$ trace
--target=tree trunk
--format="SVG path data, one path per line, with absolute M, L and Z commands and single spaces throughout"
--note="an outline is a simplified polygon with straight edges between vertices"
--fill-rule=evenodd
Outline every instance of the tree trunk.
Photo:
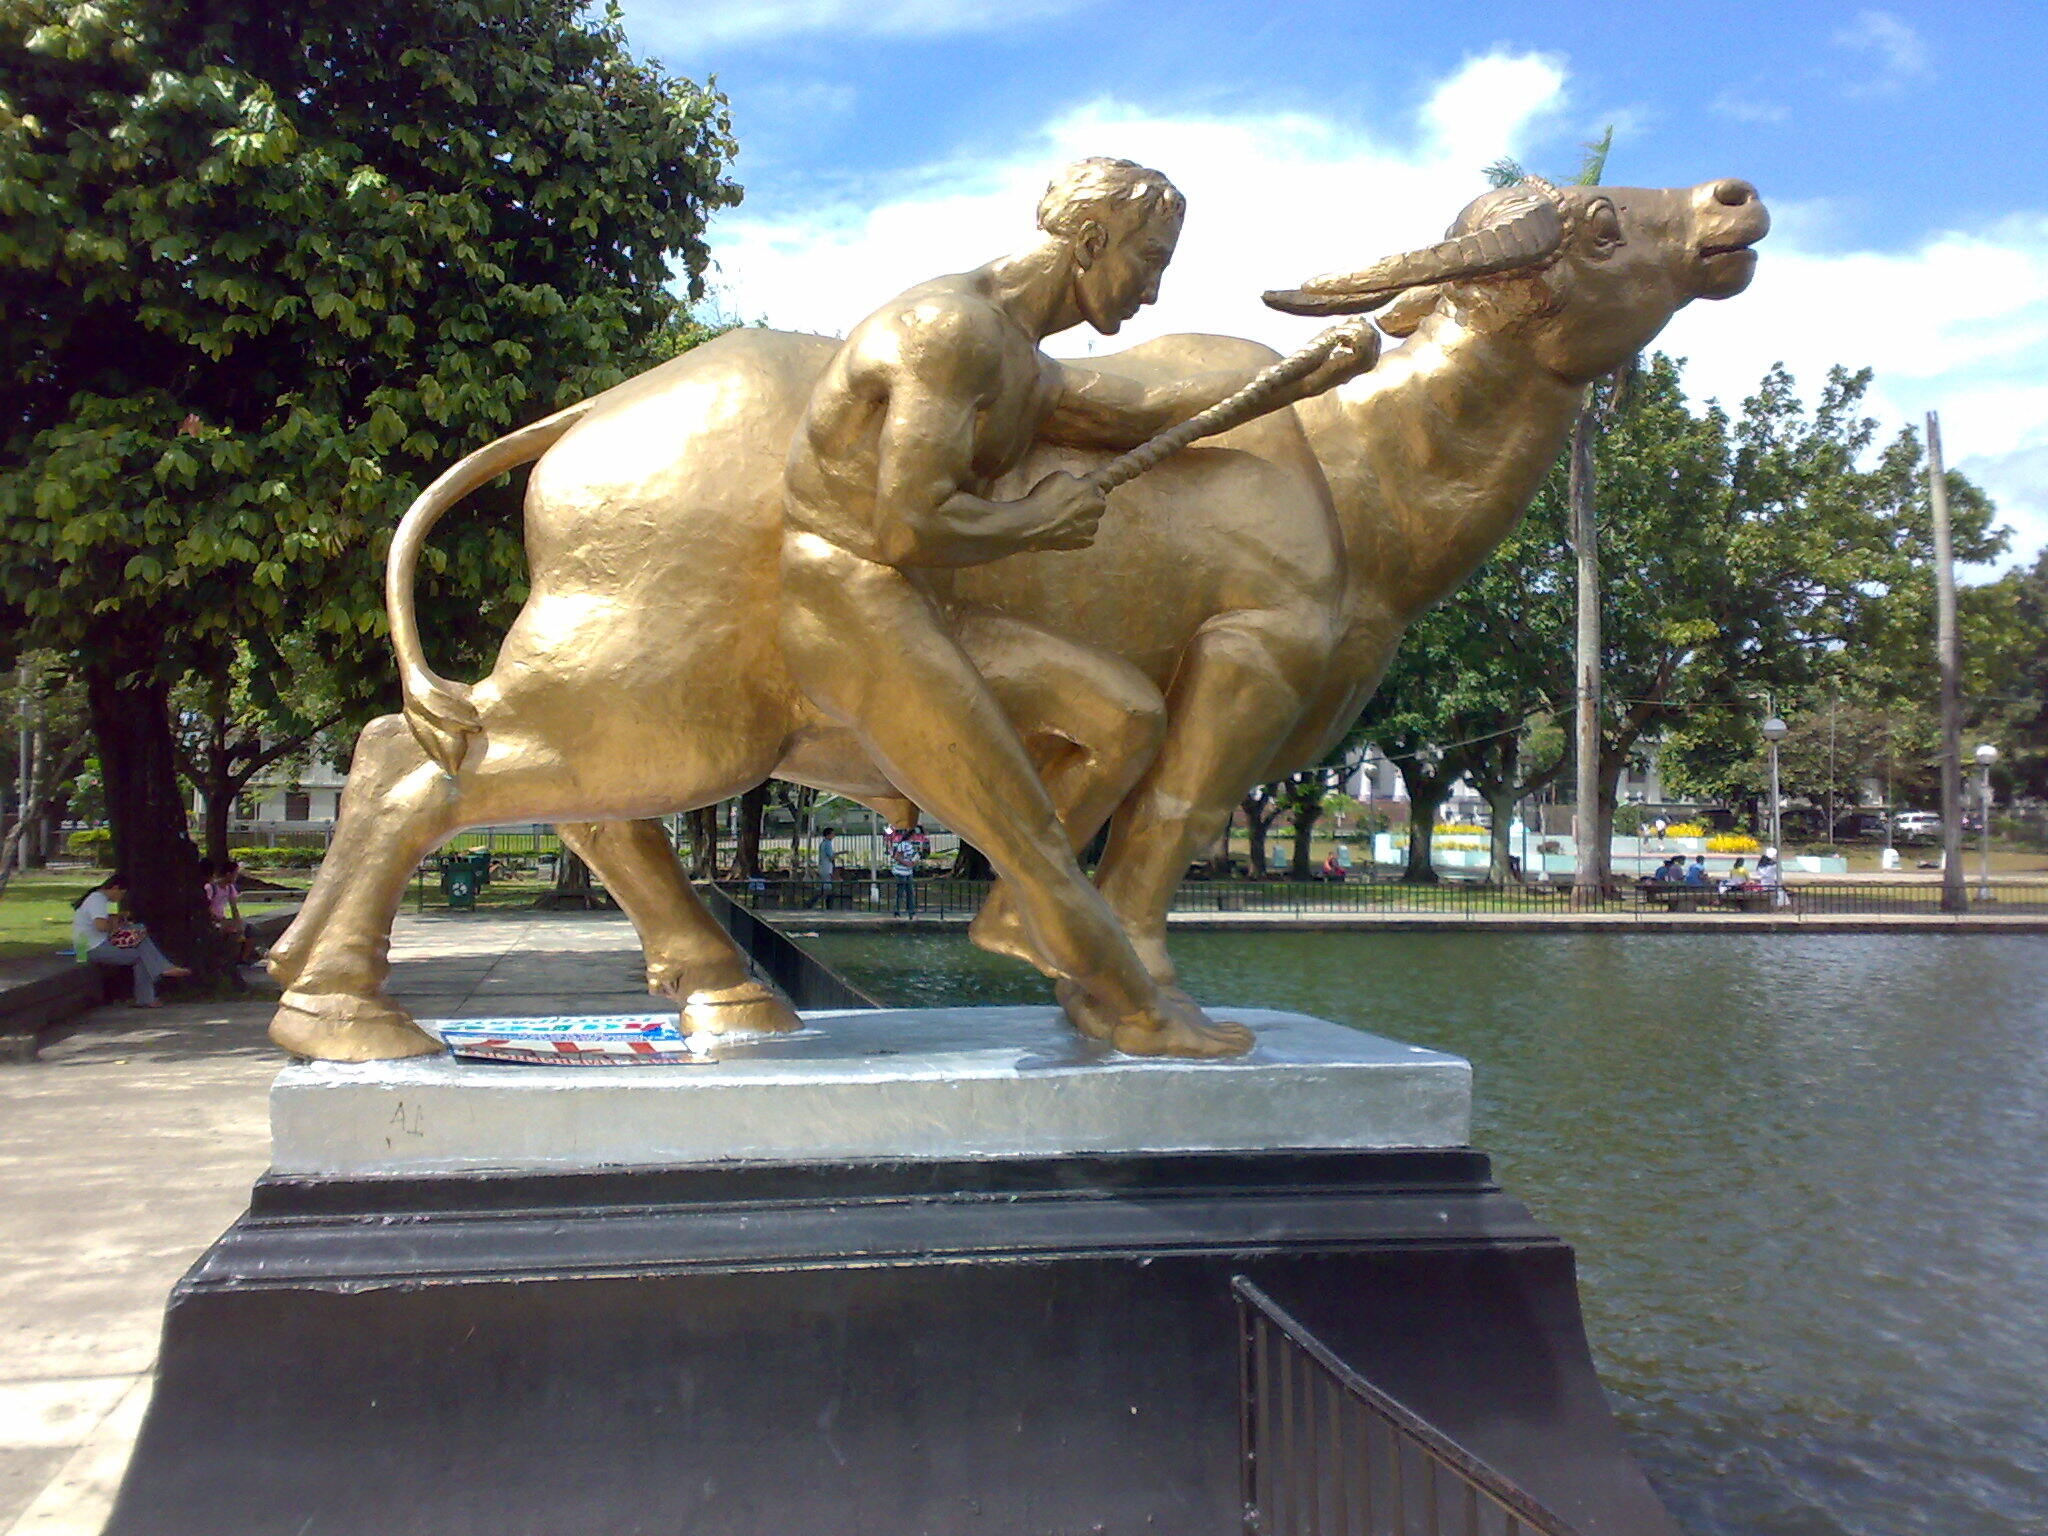
M 996 879 L 996 872 L 986 856 L 977 848 L 963 839 L 959 842 L 950 878 L 965 880 L 990 881 Z
M 40 869 L 46 866 L 48 854 L 47 819 L 35 811 L 34 807 L 47 801 L 49 769 L 47 732 L 39 723 L 32 733 L 31 752 L 31 795 L 22 802 L 22 813 L 25 822 L 19 860 L 23 869 Z
M 1313 832 L 1323 813 L 1323 805 L 1319 802 L 1313 805 L 1302 806 L 1292 812 L 1293 844 L 1290 874 L 1295 879 L 1303 882 L 1312 878 L 1311 851 Z
M 1242 803 L 1245 814 L 1248 838 L 1247 873 L 1253 879 L 1263 878 L 1267 873 L 1266 852 L 1267 818 L 1263 813 L 1263 805 L 1255 793 L 1246 797 Z
M 689 878 L 694 881 L 711 881 L 717 877 L 718 832 L 718 806 L 714 804 L 687 812 L 690 842 Z
M 1506 782 L 1492 782 L 1481 786 L 1490 811 L 1490 861 L 1489 878 L 1496 884 L 1513 884 L 1525 878 L 1525 872 L 1518 871 L 1514 863 L 1511 842 L 1511 829 L 1517 801 L 1516 787 L 1511 780 Z
M 217 864 L 230 858 L 229 822 L 236 797 L 236 788 L 226 781 L 226 775 L 210 763 L 207 770 L 209 782 L 202 790 L 205 855 L 210 862 Z
M 742 794 L 740 801 L 735 871 L 737 878 L 748 881 L 761 875 L 760 854 L 764 820 L 769 798 L 769 786 L 765 781 Z
M 1433 773 L 1419 765 L 1412 756 L 1396 759 L 1409 797 L 1409 834 L 1404 880 L 1413 883 L 1437 883 L 1438 876 L 1433 863 L 1433 836 L 1438 812 L 1458 774 L 1456 770 L 1447 766 Z
M 166 956 L 204 976 L 229 975 L 232 950 L 215 930 L 203 893 L 198 850 L 188 835 L 166 685 L 144 677 L 125 674 L 117 662 L 89 662 L 85 668 L 87 697 L 117 864 L 130 882 L 128 904 Z

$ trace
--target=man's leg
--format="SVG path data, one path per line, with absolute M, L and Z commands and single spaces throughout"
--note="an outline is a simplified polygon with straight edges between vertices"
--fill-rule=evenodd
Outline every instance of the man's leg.
M 782 633 L 786 658 L 798 683 L 817 706 L 855 731 L 877 764 L 909 798 L 983 851 L 1015 888 L 1020 912 L 1047 971 L 1070 979 L 1098 1002 L 1108 1022 L 1097 1026 L 1122 1050 L 1153 1054 L 1228 1055 L 1248 1050 L 1253 1038 L 1243 1026 L 1214 1024 L 1189 1002 L 1167 998 L 1145 971 L 1122 928 L 1076 863 L 1057 815 L 1027 751 L 978 671 L 943 626 L 937 607 L 901 572 L 852 555 L 814 536 L 794 533 L 785 539 Z

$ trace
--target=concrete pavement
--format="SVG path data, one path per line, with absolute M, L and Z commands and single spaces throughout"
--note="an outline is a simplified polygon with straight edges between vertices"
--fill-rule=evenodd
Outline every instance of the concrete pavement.
M 175 1280 L 240 1211 L 270 1155 L 266 1094 L 282 1060 L 263 1037 L 271 1006 L 259 1000 L 176 1004 L 157 1011 L 97 1008 L 32 1063 L 0 1067 L 0 1399 L 0 1532 L 8 1536 L 96 1536 L 104 1522 L 147 1402 L 164 1304 Z M 392 991 L 418 1013 L 437 1016 L 626 1011 L 646 1003 L 637 941 L 621 915 L 483 914 L 402 916 L 394 936 Z

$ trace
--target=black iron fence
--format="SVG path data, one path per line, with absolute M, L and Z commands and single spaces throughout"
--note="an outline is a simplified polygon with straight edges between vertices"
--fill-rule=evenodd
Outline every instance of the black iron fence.
M 1573 1527 L 1433 1425 L 1359 1375 L 1249 1280 L 1241 1276 L 1232 1281 L 1239 1313 L 1242 1495 L 1246 1536 L 1575 1536 Z
M 699 886 L 709 909 L 759 975 L 776 985 L 797 1009 L 876 1008 L 884 1005 L 856 986 L 769 923 L 737 903 L 716 886 Z
M 1942 891 L 1938 882 L 1800 881 L 1776 890 L 1751 887 L 1734 890 L 1619 882 L 1577 900 L 1570 884 L 1497 885 L 1453 880 L 1424 884 L 1357 878 L 1343 881 L 1186 880 L 1177 891 L 1171 909 L 1177 913 L 1441 915 L 1479 917 L 1495 914 L 1588 912 L 1646 917 L 1745 913 L 1816 916 L 1942 915 Z M 744 905 L 767 910 L 861 913 L 872 916 L 966 918 L 978 911 L 991 882 L 934 877 L 905 882 L 891 876 L 861 874 L 822 884 L 813 878 L 789 877 L 726 881 L 724 888 Z M 1970 881 L 1961 915 L 1979 913 L 2048 917 L 2048 881 L 1995 880 L 1985 887 Z

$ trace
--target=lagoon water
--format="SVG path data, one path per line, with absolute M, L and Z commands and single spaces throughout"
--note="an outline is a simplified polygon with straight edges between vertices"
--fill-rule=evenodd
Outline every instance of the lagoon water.
M 1991 935 L 1489 934 L 1181 933 L 1173 945 L 1190 990 L 1207 1002 L 1299 1009 L 1469 1057 L 1476 1068 L 1475 1143 L 1494 1155 L 1498 1178 L 1576 1245 L 1594 1353 L 1634 1449 L 1686 1529 L 1698 1536 L 2033 1536 L 2048 1532 L 2048 939 Z M 869 990 L 893 1003 L 1049 1001 L 1049 989 L 1021 967 L 980 954 L 956 934 L 829 934 L 804 942 Z

